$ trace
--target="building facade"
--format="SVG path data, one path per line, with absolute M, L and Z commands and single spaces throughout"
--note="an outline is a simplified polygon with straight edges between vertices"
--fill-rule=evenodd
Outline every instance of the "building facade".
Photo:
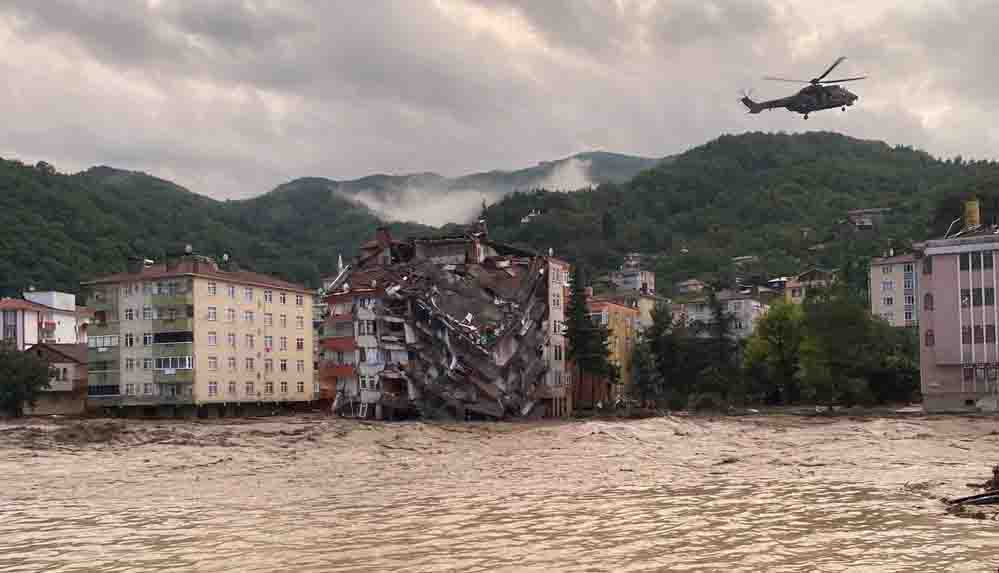
M 921 387 L 925 410 L 930 411 L 977 409 L 985 402 L 995 403 L 999 365 L 999 341 L 996 334 L 996 326 L 999 322 L 999 308 L 996 303 L 997 276 L 996 259 L 999 254 L 999 238 L 994 229 L 977 226 L 950 238 L 931 240 L 921 245 L 920 275 L 921 307 L 919 326 L 921 344 L 920 359 Z
M 786 302 L 794 304 L 799 304 L 803 303 L 810 290 L 824 288 L 832 284 L 836 278 L 836 274 L 835 270 L 812 268 L 795 276 L 787 281 L 784 287 L 784 294 Z
M 312 401 L 317 393 L 313 380 L 312 293 L 297 285 L 252 272 L 222 269 L 210 258 L 190 254 L 168 258 L 166 264 L 132 264 L 129 271 L 84 283 L 91 291 L 90 305 L 95 313 L 88 339 L 88 404 L 96 408 L 127 407 L 177 409 L 187 412 L 212 406 L 214 411 L 238 411 L 239 406 Z
M 769 305 L 762 301 L 760 296 L 753 292 L 741 292 L 725 290 L 717 292 L 716 296 L 726 312 L 732 317 L 732 333 L 738 339 L 743 339 L 751 335 L 754 331 L 758 321 L 769 309 Z M 678 321 L 683 321 L 693 324 L 710 324 L 714 319 L 707 295 L 673 304 L 673 320 Z
M 49 387 L 40 394 L 33 406 L 27 405 L 24 412 L 30 415 L 79 415 L 85 413 L 87 392 L 87 344 L 63 344 L 42 342 L 31 347 L 27 352 L 33 353 L 49 365 L 51 372 Z
M 913 327 L 918 324 L 919 304 L 919 274 L 917 270 L 918 263 L 914 254 L 902 254 L 872 259 L 870 264 L 869 285 L 869 297 L 872 314 L 882 318 L 894 327 Z
M 594 297 L 587 302 L 592 322 L 607 327 L 609 338 L 608 342 L 610 363 L 619 369 L 619 379 L 617 385 L 612 388 L 612 398 L 616 400 L 632 395 L 631 359 L 639 326 L 639 313 L 638 309 L 601 297 Z
M 30 291 L 24 293 L 22 299 L 12 298 L 0 299 L 0 331 L 4 340 L 13 344 L 18 350 L 24 350 L 38 343 L 45 342 L 55 344 L 73 344 L 86 342 L 86 328 L 89 321 L 75 303 L 75 295 L 54 291 Z

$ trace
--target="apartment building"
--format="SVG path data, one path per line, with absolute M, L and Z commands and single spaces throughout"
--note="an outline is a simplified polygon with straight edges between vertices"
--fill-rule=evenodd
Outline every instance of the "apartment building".
M 870 264 L 869 285 L 869 298 L 873 315 L 881 317 L 894 327 L 913 327 L 918 324 L 919 278 L 916 268 L 918 264 L 914 253 L 895 255 L 891 252 L 888 256 L 872 259 Z
M 140 260 L 130 260 L 128 271 L 86 282 L 94 315 L 88 342 L 88 405 L 97 408 L 144 408 L 150 413 L 159 407 L 162 413 L 235 413 L 254 405 L 313 401 L 317 390 L 313 380 L 312 292 L 300 286 L 254 272 L 222 269 L 213 259 L 189 253 L 167 257 L 166 263 L 158 264 Z
M 999 227 L 978 225 L 977 202 L 971 202 L 966 207 L 965 229 L 943 239 L 930 240 L 919 246 L 922 255 L 920 283 L 922 309 L 919 320 L 921 345 L 920 360 L 921 387 L 925 410 L 930 411 L 976 409 L 988 404 L 994 409 L 999 388 L 999 341 L 996 334 L 996 326 L 999 322 L 999 307 L 996 303 L 997 276 L 996 259 L 999 254 Z
M 547 272 L 550 282 L 548 289 L 548 320 L 546 324 L 549 334 L 548 343 L 544 345 L 543 354 L 548 367 L 546 381 L 550 390 L 551 400 L 548 415 L 559 417 L 571 414 L 573 407 L 572 375 L 566 364 L 567 342 L 565 336 L 565 312 L 569 297 L 569 287 L 571 268 L 569 262 L 550 256 L 547 259 Z
M 595 297 L 588 300 L 588 308 L 591 320 L 595 323 L 606 327 L 609 335 L 608 345 L 609 351 L 609 361 L 619 369 L 620 377 L 617 386 L 611 389 L 611 398 L 616 399 L 622 399 L 627 396 L 631 395 L 632 388 L 631 365 L 631 358 L 639 326 L 639 310 L 607 298 Z M 581 388 L 581 394 L 585 395 L 585 390 Z

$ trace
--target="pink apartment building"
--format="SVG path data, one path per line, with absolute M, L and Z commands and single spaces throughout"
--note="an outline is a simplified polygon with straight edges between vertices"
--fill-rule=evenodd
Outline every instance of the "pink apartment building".
M 999 382 L 999 341 L 995 327 L 999 322 L 999 306 L 995 303 L 999 274 L 996 258 L 999 254 L 999 227 L 979 224 L 977 201 L 967 205 L 964 229 L 946 238 L 926 241 L 921 247 L 920 272 L 920 370 L 924 408 L 928 411 L 975 409 L 995 406 Z

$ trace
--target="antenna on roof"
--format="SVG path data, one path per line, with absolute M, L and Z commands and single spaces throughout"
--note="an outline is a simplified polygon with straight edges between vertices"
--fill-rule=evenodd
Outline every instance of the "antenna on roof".
M 190 244 L 186 244 L 185 247 L 184 252 L 187 254 L 192 254 L 193 252 L 193 246 Z
M 229 261 L 229 255 L 228 253 L 224 253 L 222 257 L 224 263 Z

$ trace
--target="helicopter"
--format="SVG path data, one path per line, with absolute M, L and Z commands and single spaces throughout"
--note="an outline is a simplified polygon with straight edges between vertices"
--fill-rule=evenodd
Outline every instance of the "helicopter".
M 756 114 L 764 110 L 784 108 L 790 111 L 802 114 L 806 121 L 810 112 L 840 107 L 845 112 L 859 97 L 844 88 L 834 84 L 864 79 L 868 76 L 862 76 L 825 80 L 824 78 L 847 58 L 839 57 L 834 63 L 819 76 L 808 81 L 788 79 L 776 77 L 765 77 L 766 80 L 808 84 L 795 95 L 761 102 L 754 102 L 747 93 L 740 101 L 748 108 L 749 113 Z

